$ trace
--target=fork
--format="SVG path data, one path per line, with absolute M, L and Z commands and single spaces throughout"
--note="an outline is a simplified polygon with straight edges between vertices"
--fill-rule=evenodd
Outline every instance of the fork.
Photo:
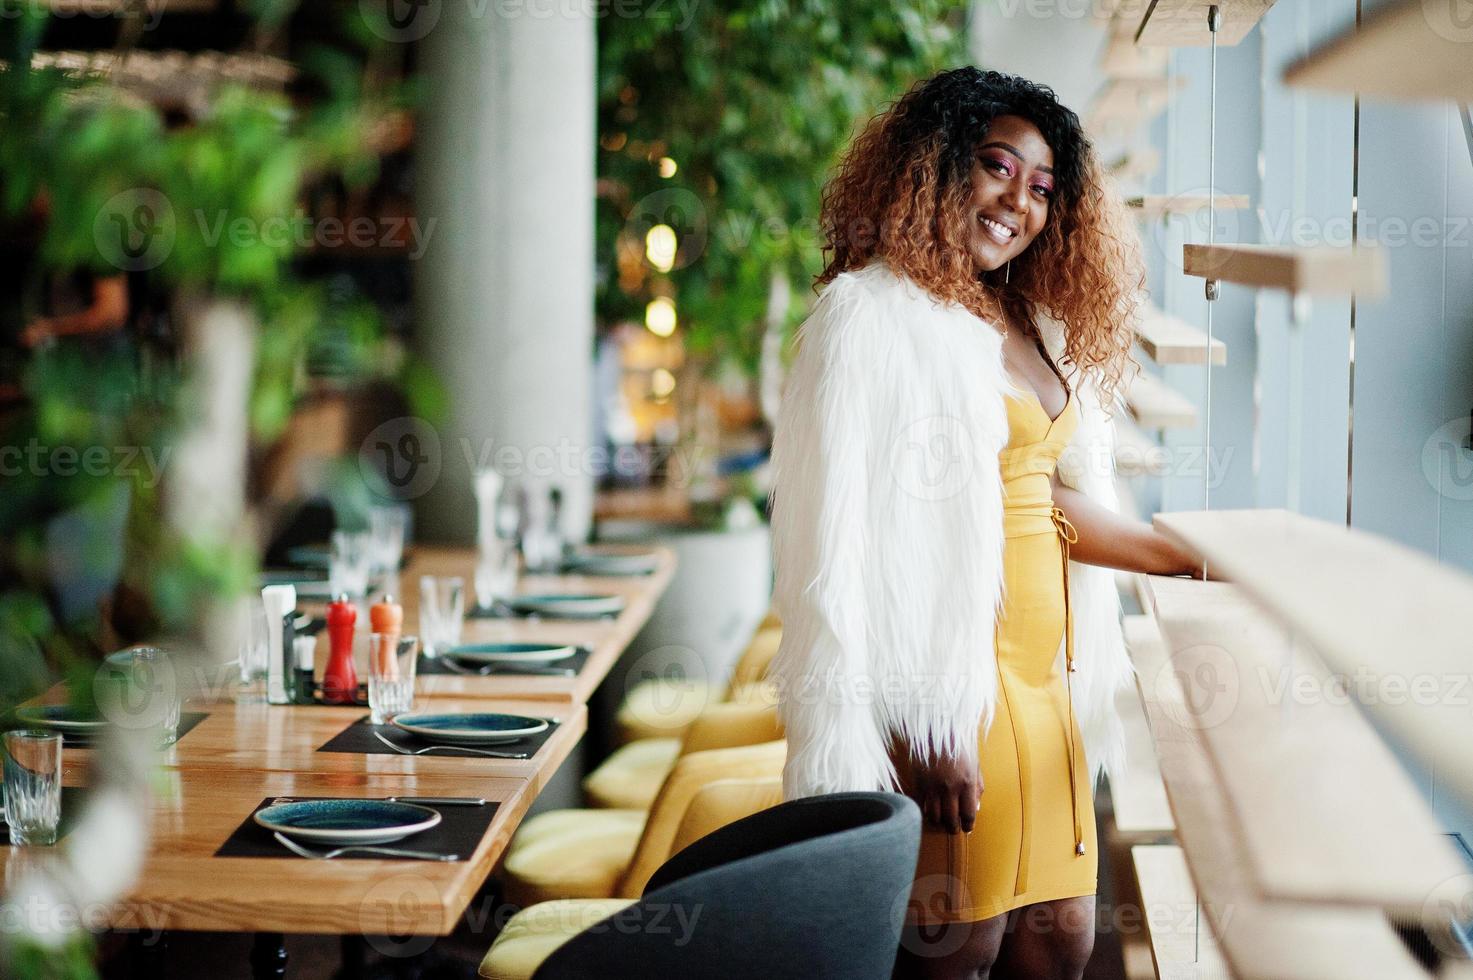
M 443 862 L 459 861 L 459 854 L 445 854 L 363 845 L 338 847 L 327 851 L 319 851 L 308 848 L 293 841 L 279 832 L 272 834 L 280 844 L 300 857 L 319 860 L 329 860 L 345 853 L 354 852 L 376 854 L 385 856 L 411 858 Z
M 539 676 L 576 677 L 576 671 L 570 668 L 551 667 L 531 665 L 489 664 L 476 668 L 466 666 L 447 656 L 441 658 L 441 662 L 453 672 L 468 676 L 487 676 L 498 673 Z
M 389 739 L 380 732 L 374 730 L 372 734 L 384 744 L 400 754 L 415 756 L 426 754 L 439 750 L 465 752 L 494 758 L 509 759 L 528 759 L 531 755 L 525 752 L 519 753 L 505 752 L 454 745 L 433 745 L 418 749 L 410 749 L 399 745 Z

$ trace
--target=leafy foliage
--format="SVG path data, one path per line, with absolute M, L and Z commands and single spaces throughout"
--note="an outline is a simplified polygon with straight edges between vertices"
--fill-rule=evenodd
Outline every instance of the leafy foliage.
M 305 186 L 329 178 L 351 188 L 375 178 L 378 163 L 367 136 L 378 118 L 408 102 L 406 92 L 394 85 L 368 84 L 372 35 L 347 24 L 337 45 L 322 44 L 299 53 L 302 99 L 242 89 L 216 91 L 207 111 L 187 125 L 171 124 L 161 111 L 102 82 L 31 65 L 46 28 L 46 4 L 0 0 L 0 228 L 16 242 L 35 236 L 28 277 L 122 274 L 155 298 L 210 297 L 242 301 L 260 323 L 248 418 L 257 439 L 268 440 L 283 429 L 302 384 L 308 358 L 328 357 L 340 377 L 380 374 L 382 333 L 372 307 L 303 278 L 296 270 L 304 239 L 288 230 L 306 218 L 299 205 Z M 22 403 L 0 415 L 4 489 L 0 505 L 0 710 L 40 691 L 61 674 L 86 693 L 98 647 L 113 628 L 136 635 L 190 634 L 206 599 L 243 593 L 254 579 L 258 557 L 248 539 L 200 540 L 164 520 L 164 493 L 173 441 L 190 420 L 184 367 L 117 337 L 102 343 L 63 343 L 36 350 L 25 363 Z M 6 974 L 33 977 L 93 976 L 85 935 L 60 954 L 22 945 L 11 950 Z M 108 239 L 109 222 L 167 243 L 147 263 L 131 266 Z M 251 0 L 263 42 L 292 18 L 297 0 Z M 23 322 L 32 314 L 22 300 L 10 321 Z
M 792 292 L 799 305 L 810 293 L 804 286 L 822 267 L 817 217 L 823 179 L 857 127 L 920 78 L 964 60 L 963 18 L 966 5 L 958 0 L 927 0 L 904 4 L 864 0 L 747 0 L 729 4 L 661 4 L 644 17 L 607 17 L 600 23 L 600 61 L 598 254 L 601 262 L 599 313 L 606 320 L 638 319 L 651 296 L 674 293 L 691 349 L 755 373 L 773 269 L 801 286 Z M 644 232 L 657 221 L 674 227 L 682 248 L 666 281 L 641 261 Z M 673 178 L 660 177 L 659 158 L 670 157 L 678 168 Z

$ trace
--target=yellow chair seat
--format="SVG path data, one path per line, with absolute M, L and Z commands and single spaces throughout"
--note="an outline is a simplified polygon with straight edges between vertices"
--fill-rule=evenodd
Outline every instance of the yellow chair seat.
M 761 680 L 733 687 L 729 693 L 727 701 L 731 703 L 750 704 L 761 704 L 775 707 L 778 701 L 777 688 L 773 681 Z
M 517 912 L 503 927 L 478 968 L 480 975 L 491 980 L 528 980 L 550 954 L 574 936 L 633 903 L 633 899 L 570 899 L 544 902 Z
M 768 778 L 719 780 L 704 787 L 693 800 L 679 826 L 670 849 L 672 857 L 703 837 L 741 819 L 766 809 L 776 806 L 782 802 L 782 780 L 780 775 Z
M 481 963 L 479 974 L 492 980 L 528 980 L 551 953 L 575 935 L 633 903 L 634 898 L 613 899 L 575 899 L 546 901 L 523 909 L 508 920 Z M 698 839 L 737 820 L 782 802 L 782 781 L 778 776 L 764 778 L 716 780 L 697 792 L 676 831 L 670 853 L 677 853 Z
M 503 868 L 507 902 L 524 907 L 553 898 L 608 898 L 618 893 L 619 881 L 629 866 L 639 844 L 647 816 L 644 810 L 600 809 L 579 809 L 544 812 L 521 825 L 508 847 Z
M 709 704 L 720 700 L 720 692 L 704 681 L 655 678 L 641 682 L 630 689 L 616 715 L 618 738 L 621 744 L 647 738 L 679 738 Z
M 648 810 L 681 753 L 682 744 L 680 738 L 651 738 L 637 740 L 619 748 L 583 780 L 582 785 L 588 805 L 592 807 Z

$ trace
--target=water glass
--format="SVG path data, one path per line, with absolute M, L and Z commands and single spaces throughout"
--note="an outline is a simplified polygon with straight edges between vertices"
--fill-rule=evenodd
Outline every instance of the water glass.
M 369 635 L 369 668 L 368 695 L 372 724 L 386 724 L 394 715 L 412 710 L 413 705 L 419 640 L 416 636 L 374 633 Z
M 62 735 L 55 733 L 32 730 L 20 730 L 4 733 L 5 752 L 4 767 L 5 816 L 9 826 L 12 845 L 51 845 L 57 840 L 61 807 Z
M 384 572 L 397 572 L 402 559 L 409 520 L 409 509 L 405 504 L 375 506 L 370 509 L 369 516 L 373 556 L 372 561 L 374 570 Z
M 133 695 L 129 700 L 140 707 L 140 721 L 144 727 L 158 728 L 157 741 L 160 747 L 167 747 L 177 741 L 179 724 L 182 710 L 182 699 L 174 664 L 166 650 L 152 646 L 137 646 L 129 651 L 129 666 L 128 683 L 133 687 Z
M 238 647 L 240 672 L 238 701 L 245 703 L 264 703 L 266 699 L 266 687 L 269 651 L 268 627 L 265 607 L 258 593 L 244 597 L 240 610 Z
M 491 609 L 496 600 L 508 598 L 515 593 L 518 574 L 518 554 L 513 541 L 492 536 L 488 539 L 484 538 L 480 542 L 473 583 L 478 607 L 482 609 Z
M 336 531 L 332 533 L 329 563 L 330 592 L 334 595 L 345 593 L 353 597 L 361 597 L 367 594 L 370 576 L 373 568 L 375 556 L 372 533 Z
M 438 657 L 443 651 L 460 644 L 464 620 L 464 580 L 460 577 L 422 576 L 420 580 L 420 632 L 424 639 L 426 656 Z

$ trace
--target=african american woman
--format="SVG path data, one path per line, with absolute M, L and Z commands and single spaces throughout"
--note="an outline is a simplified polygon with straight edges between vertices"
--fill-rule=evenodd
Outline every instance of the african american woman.
M 1191 558 L 1141 522 L 1120 517 L 1114 485 L 1113 436 L 1143 282 L 1138 239 L 1123 205 L 1107 186 L 1076 116 L 1045 87 L 1008 75 L 962 67 L 920 83 L 862 130 L 824 193 L 825 286 L 801 329 L 775 434 L 772 527 L 781 646 L 772 667 L 790 748 L 783 781 L 788 798 L 849 790 L 899 789 L 920 804 L 924 829 L 896 975 L 931 978 L 1079 978 L 1093 949 L 1097 855 L 1092 789 L 1100 772 L 1118 772 L 1125 753 L 1113 698 L 1131 680 L 1112 568 L 1156 574 L 1201 574 Z

